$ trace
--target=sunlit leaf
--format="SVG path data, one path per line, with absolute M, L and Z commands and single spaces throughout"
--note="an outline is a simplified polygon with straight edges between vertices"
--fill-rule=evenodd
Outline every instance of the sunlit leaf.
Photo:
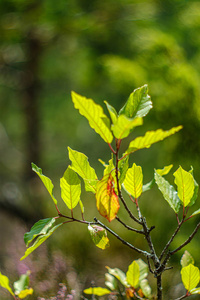
M 113 291 L 117 289 L 118 283 L 117 285 L 117 281 L 115 277 L 108 273 L 106 273 L 105 276 L 105 284 L 109 289 Z
M 147 131 L 144 137 L 138 137 L 131 142 L 130 143 L 127 151 L 125 152 L 128 154 L 144 148 L 148 148 L 153 144 L 157 142 L 161 141 L 166 138 L 182 129 L 182 126 L 176 126 L 178 127 L 174 127 L 167 131 L 163 131 L 162 129 L 159 129 L 155 131 Z
M 91 167 L 88 161 L 88 157 L 82 153 L 71 149 L 72 148 L 68 147 L 69 157 L 70 161 L 71 159 L 72 164 L 71 168 L 76 172 L 80 175 L 79 176 L 83 178 L 85 185 L 85 187 L 86 191 L 90 191 L 94 193 L 96 192 L 97 176 L 94 169 Z
M 181 272 L 181 276 L 183 284 L 187 291 L 189 291 L 195 288 L 199 282 L 200 278 L 199 269 L 193 265 L 191 264 L 189 264 L 189 265 L 183 268 L 182 268 Z
M 156 169 L 156 172 L 161 176 L 167 175 L 170 171 L 172 169 L 173 165 L 172 164 L 168 166 L 166 166 L 162 169 Z
M 143 124 L 143 119 L 141 118 L 132 119 L 128 118 L 124 115 L 120 115 L 117 120 L 116 123 L 111 126 L 111 128 L 115 137 L 118 139 L 123 139 L 127 137 L 133 129 L 134 128 Z
M 163 195 L 164 199 L 167 201 L 170 206 L 174 211 L 175 213 L 179 213 L 178 212 L 180 208 L 181 202 L 177 194 L 177 192 L 172 185 L 171 186 L 167 180 L 166 180 L 155 171 L 155 180 L 157 185 L 159 189 Z
M 139 282 L 146 278 L 148 275 L 148 266 L 142 259 L 138 259 L 137 261 L 136 259 L 136 262 L 139 266 L 140 277 L 139 278 Z
M 62 225 L 62 224 L 62 223 L 55 226 L 45 234 L 42 235 L 37 238 L 33 245 L 29 247 L 26 251 L 24 255 L 20 260 L 23 260 L 24 259 L 36 249 L 51 236 L 54 231 Z
M 89 288 L 84 290 L 83 292 L 86 294 L 101 296 L 103 296 L 111 293 L 111 291 L 105 288 L 97 287 L 91 287 Z
M 191 290 L 190 289 L 190 294 L 193 294 L 191 295 L 196 294 L 200 294 L 200 287 L 196 288 L 195 288 Z
M 95 245 L 100 248 L 104 250 L 105 249 L 108 247 L 109 247 L 109 240 L 107 236 L 107 233 L 105 229 L 97 225 L 89 225 L 88 228 L 89 231 L 92 239 Z
M 81 193 L 81 187 L 80 180 L 78 177 L 78 176 L 74 170 L 69 166 L 65 172 L 63 177 L 60 179 L 61 195 L 62 198 L 65 203 L 70 210 L 71 208 L 71 210 L 76 207 L 76 206 L 79 202 Z
M 152 297 L 151 290 L 151 288 L 149 284 L 147 279 L 143 279 L 140 283 L 140 286 L 145 297 L 149 299 L 150 298 Z
M 102 216 L 106 218 L 109 222 L 113 220 L 115 218 L 120 206 L 119 204 L 118 197 L 115 192 L 114 187 L 114 179 L 112 175 L 111 174 L 107 174 L 97 183 L 96 200 L 96 205 L 99 212 Z
M 29 271 L 25 274 L 23 274 L 21 275 L 19 280 L 15 282 L 14 283 L 13 285 L 15 292 L 16 295 L 19 295 L 20 292 L 27 289 L 29 285 L 29 279 L 30 271 Z
M 143 181 L 143 177 L 142 168 L 134 163 L 132 167 L 128 169 L 124 182 L 125 183 L 123 183 L 126 190 L 129 193 L 135 198 L 139 198 L 142 192 Z
M 33 289 L 31 288 L 23 290 L 18 294 L 18 296 L 21 300 L 22 299 L 26 298 L 28 295 L 32 295 L 33 293 Z
M 194 193 L 192 198 L 190 201 L 189 207 L 190 206 L 194 205 L 198 196 L 199 185 L 194 178 L 193 173 L 193 167 L 190 168 L 192 169 L 188 172 L 193 176 L 194 182 Z
M 120 109 L 119 115 L 122 115 L 123 114 L 129 118 L 143 117 L 147 115 L 149 111 L 152 107 L 152 103 L 149 95 L 148 94 L 148 86 L 146 85 L 143 86 L 134 90 L 130 95 L 126 103 L 121 110 Z
M 129 286 L 126 279 L 126 275 L 123 271 L 118 268 L 111 268 L 107 266 L 106 268 L 108 269 L 109 274 L 110 274 L 120 281 L 122 285 L 126 286 L 125 287 Z
M 135 288 L 135 286 L 136 288 L 139 282 L 140 274 L 139 266 L 136 261 L 134 261 L 129 265 L 128 270 L 126 274 L 127 281 L 131 286 Z
M 142 191 L 143 192 L 145 192 L 149 190 L 154 186 L 155 182 L 155 178 L 154 177 L 151 181 L 144 185 L 143 184 Z
M 89 122 L 90 127 L 94 129 L 102 138 L 106 143 L 111 143 L 113 139 L 113 136 L 110 129 L 110 121 L 108 117 L 104 114 L 103 109 L 100 105 L 96 104 L 92 99 L 88 99 L 72 91 L 71 96 L 72 96 L 72 100 L 74 104 L 74 107 L 79 110 L 79 113 L 85 117 Z
M 183 204 L 184 207 L 186 207 L 190 202 L 193 196 L 194 192 L 194 180 L 192 175 L 190 174 L 192 173 L 187 172 L 180 166 L 178 170 L 173 174 L 175 178 L 175 184 L 177 185 L 178 191 L 178 195 Z
M 104 101 L 104 102 L 106 105 L 108 110 L 113 124 L 115 124 L 117 120 L 118 116 L 116 111 L 114 107 L 110 105 L 107 101 Z
M 0 286 L 4 288 L 9 291 L 12 296 L 14 296 L 14 294 L 12 290 L 9 285 L 9 281 L 8 277 L 4 275 L 0 272 Z
M 186 250 L 183 255 L 181 259 L 181 266 L 184 267 L 188 266 L 190 264 L 194 265 L 192 264 L 194 264 L 194 260 L 190 253 Z
M 55 221 L 55 218 L 48 218 L 40 220 L 33 225 L 30 231 L 24 234 L 24 241 L 27 247 L 37 236 L 41 235 L 45 235 L 52 226 Z
M 32 170 L 39 176 L 43 183 L 49 193 L 55 204 L 57 204 L 57 201 L 53 195 L 53 190 L 54 186 L 52 182 L 49 178 L 42 174 L 42 169 L 38 167 L 33 163 L 32 164 Z
M 191 216 L 196 216 L 194 215 L 200 214 L 200 209 L 196 210 L 195 212 L 193 212 Z

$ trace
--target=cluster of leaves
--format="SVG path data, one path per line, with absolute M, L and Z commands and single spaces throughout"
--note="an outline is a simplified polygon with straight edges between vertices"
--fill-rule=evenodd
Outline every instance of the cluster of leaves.
M 193 232 L 184 243 L 174 250 L 168 250 L 171 244 L 185 222 L 194 216 L 200 213 L 200 209 L 187 216 L 189 209 L 196 201 L 198 192 L 198 185 L 193 176 L 193 168 L 188 173 L 180 166 L 174 174 L 177 191 L 163 176 L 168 174 L 173 165 L 167 166 L 162 169 L 155 170 L 153 179 L 148 183 L 144 185 L 142 168 L 134 163 L 129 168 L 129 156 L 140 149 L 148 148 L 153 144 L 166 138 L 181 130 L 182 126 L 174 127 L 167 131 L 161 129 L 146 132 L 144 136 L 138 137 L 131 141 L 125 152 L 120 155 L 120 149 L 123 139 L 129 136 L 136 127 L 143 124 L 143 119 L 153 107 L 146 84 L 131 93 L 127 101 L 118 113 L 109 103 L 105 101 L 110 117 L 106 116 L 101 106 L 96 104 L 93 100 L 83 97 L 72 91 L 72 100 L 76 109 L 88 120 L 90 127 L 94 129 L 108 145 L 111 151 L 111 158 L 108 163 L 100 160 L 104 168 L 102 178 L 98 179 L 96 172 L 89 163 L 87 156 L 68 147 L 68 152 L 71 163 L 60 180 L 61 198 L 71 213 L 67 215 L 63 214 L 58 207 L 58 202 L 53 193 L 53 183 L 49 178 L 42 174 L 42 170 L 33 163 L 32 170 L 39 176 L 50 195 L 57 210 L 57 216 L 38 221 L 24 237 L 25 244 L 28 248 L 21 260 L 24 259 L 45 241 L 61 226 L 70 222 L 77 222 L 88 225 L 88 229 L 92 239 L 96 246 L 103 249 L 109 246 L 108 232 L 113 235 L 128 247 L 146 257 L 148 266 L 142 260 L 132 262 L 124 278 L 126 292 L 130 297 L 151 298 L 151 290 L 146 279 L 146 265 L 157 280 L 157 299 L 162 300 L 162 292 L 161 277 L 163 272 L 167 269 L 166 265 L 170 257 L 190 242 L 200 227 L 200 222 Z M 154 227 L 148 228 L 147 223 L 140 210 L 139 201 L 142 194 L 152 188 L 155 182 L 175 214 L 177 221 L 177 227 L 171 237 L 162 250 L 161 255 L 157 256 L 151 237 L 151 232 Z M 95 194 L 97 211 L 110 222 L 115 220 L 128 229 L 144 236 L 149 248 L 149 252 L 138 248 L 126 241 L 104 224 L 94 217 L 94 221 L 86 221 L 84 217 L 84 206 L 81 200 L 81 181 L 79 177 L 83 179 L 86 191 Z M 129 226 L 119 218 L 118 212 L 122 203 L 132 221 L 141 226 L 142 231 Z M 190 286 L 191 277 L 183 275 L 183 281 L 188 293 L 183 297 L 189 296 L 195 285 Z M 74 217 L 74 208 L 79 205 L 82 219 Z M 134 204 L 137 210 L 137 218 L 128 207 L 130 203 Z M 122 188 L 131 199 L 129 204 L 125 200 L 122 193 Z M 55 225 L 55 221 L 65 218 L 62 222 Z M 182 273 L 185 274 L 188 270 L 183 268 Z M 111 145 L 115 139 L 115 148 Z M 199 288 L 194 291 L 199 294 Z M 179 212 L 182 205 L 182 213 Z M 94 292 L 93 287 L 90 291 Z M 112 271 L 108 270 L 111 275 Z
M 14 298 L 15 299 L 23 299 L 27 297 L 28 296 L 33 294 L 33 289 L 31 288 L 29 288 L 29 277 L 30 273 L 29 271 L 25 274 L 21 275 L 18 281 L 14 282 L 13 286 L 14 292 L 13 291 L 10 286 L 8 277 L 0 273 L 0 286 L 6 289 Z

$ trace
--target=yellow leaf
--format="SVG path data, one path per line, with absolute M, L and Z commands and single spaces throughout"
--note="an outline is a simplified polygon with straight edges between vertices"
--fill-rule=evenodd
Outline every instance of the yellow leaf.
M 114 179 L 112 175 L 108 174 L 104 176 L 102 180 L 101 180 L 97 183 L 96 200 L 96 205 L 99 212 L 102 216 L 103 216 L 110 222 L 115 218 L 120 206 L 119 204 L 118 197 L 115 192 L 114 187 Z
M 132 167 L 133 168 L 129 168 L 126 174 L 126 176 L 123 184 L 124 184 L 125 189 L 135 198 L 139 198 L 142 192 L 143 181 L 143 177 L 142 168 L 134 163 Z
M 18 294 L 18 296 L 21 300 L 22 299 L 23 299 L 29 295 L 32 295 L 33 293 L 33 289 L 31 288 L 23 290 Z
M 132 285 L 130 286 L 136 288 L 139 282 L 140 273 L 139 266 L 136 262 L 137 261 L 134 261 L 129 265 L 128 270 L 126 274 L 128 284 Z
M 182 267 L 181 273 L 182 281 L 187 291 L 193 290 L 198 284 L 200 279 L 199 269 L 193 265 L 191 264 L 189 264 L 189 265 L 183 268 Z
M 175 178 L 175 184 L 177 185 L 178 191 L 178 196 L 182 202 L 184 207 L 186 207 L 190 202 L 193 196 L 194 192 L 194 179 L 191 173 L 187 172 L 180 166 L 178 170 L 173 174 Z

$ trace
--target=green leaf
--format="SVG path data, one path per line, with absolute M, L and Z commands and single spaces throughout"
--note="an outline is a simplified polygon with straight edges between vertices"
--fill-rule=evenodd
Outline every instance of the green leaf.
M 78 176 L 74 170 L 69 166 L 65 172 L 63 177 L 60 179 L 61 195 L 62 198 L 65 203 L 70 210 L 71 208 L 71 210 L 76 207 L 76 206 L 79 202 L 81 193 L 81 187 L 80 180 L 78 177 Z
M 139 270 L 140 274 L 139 281 L 140 282 L 148 276 L 148 266 L 142 259 L 138 259 L 137 261 L 136 259 L 136 263 L 139 265 Z
M 107 233 L 105 229 L 97 225 L 89 225 L 88 228 L 89 231 L 92 239 L 95 245 L 100 248 L 104 250 L 105 249 L 110 246 L 109 244 L 109 240 L 107 236 Z
M 4 275 L 0 272 L 0 286 L 4 288 L 9 291 L 12 296 L 14 296 L 14 294 L 12 290 L 9 285 L 9 281 L 8 277 Z
M 92 191 L 90 192 L 96 193 L 97 176 L 94 169 L 91 167 L 88 161 L 88 157 L 82 153 L 71 149 L 72 148 L 68 147 L 69 157 L 70 161 L 71 159 L 72 164 L 71 168 L 76 172 L 78 173 L 80 177 L 84 180 L 85 186 L 86 191 Z
M 33 239 L 40 235 L 42 235 L 46 234 L 49 229 L 51 228 L 55 221 L 55 218 L 48 218 L 40 220 L 33 225 L 30 231 L 24 234 L 24 241 L 27 247 L 33 240 Z
M 190 264 L 194 265 L 194 260 L 190 253 L 186 250 L 183 255 L 181 259 L 181 266 L 184 267 L 188 266 Z
M 193 173 L 193 167 L 190 168 L 192 169 L 188 172 L 193 176 L 194 182 L 194 193 L 189 205 L 190 206 L 194 205 L 198 196 L 199 185 L 198 184 L 194 178 Z
M 150 299 L 152 296 L 151 292 L 151 288 L 149 284 L 147 279 L 143 279 L 140 283 L 140 288 L 141 288 L 143 293 L 146 298 Z
M 100 214 L 104 217 L 110 222 L 116 217 L 118 211 L 120 206 L 119 202 L 118 197 L 115 192 L 114 186 L 114 182 L 115 182 L 113 177 L 110 172 L 110 174 L 105 175 L 97 184 L 96 199 L 96 205 L 98 210 Z
M 123 139 L 127 137 L 133 129 L 134 128 L 143 124 L 143 122 L 142 118 L 131 119 L 126 117 L 125 115 L 120 115 L 118 118 L 116 123 L 111 126 L 111 128 L 115 137 L 118 139 Z
M 113 139 L 113 137 L 112 133 L 110 129 L 110 121 L 108 117 L 104 114 L 103 109 L 101 106 L 96 104 L 92 99 L 88 99 L 72 91 L 71 96 L 72 96 L 72 100 L 74 104 L 74 107 L 79 110 L 79 113 L 85 117 L 89 122 L 90 127 L 94 129 L 102 138 L 106 143 L 111 143 Z
M 119 115 L 121 115 L 123 114 L 129 118 L 143 117 L 147 115 L 149 111 L 152 107 L 152 103 L 148 94 L 148 86 L 146 85 L 143 86 L 134 90 L 130 95 L 126 103 L 122 109 L 120 110 Z
M 194 192 L 194 179 L 191 173 L 187 172 L 180 166 L 178 170 L 173 174 L 175 178 L 175 184 L 177 185 L 178 191 L 178 195 L 183 204 L 184 207 L 186 207 L 190 202 L 193 196 Z
M 83 204 L 81 200 L 79 200 L 79 203 L 81 210 L 82 215 L 84 212 L 84 208 Z
M 172 185 L 171 186 L 167 180 L 166 180 L 155 171 L 155 180 L 157 185 L 159 189 L 163 195 L 164 199 L 167 201 L 170 206 L 174 211 L 176 213 L 178 213 L 180 208 L 181 202 L 177 194 L 177 192 Z
M 44 242 L 51 236 L 54 231 L 62 225 L 62 224 L 62 223 L 55 226 L 45 234 L 42 235 L 37 238 L 34 244 L 27 249 L 24 255 L 20 260 L 23 260 L 24 259 L 30 254 Z
M 115 124 L 117 120 L 118 116 L 116 111 L 114 107 L 110 105 L 107 101 L 104 101 L 104 102 L 106 105 L 111 118 L 113 124 Z
M 117 289 L 118 283 L 117 285 L 117 281 L 115 277 L 108 273 L 106 273 L 105 276 L 105 284 L 109 289 L 113 291 Z
M 53 195 L 53 190 L 54 186 L 52 182 L 49 178 L 42 174 L 42 169 L 38 167 L 33 163 L 32 164 L 32 170 L 39 176 L 43 183 L 50 195 L 56 205 L 57 205 L 57 201 Z
M 200 294 L 200 287 L 196 288 L 195 288 L 191 290 L 190 289 L 190 294 Z
M 21 275 L 19 280 L 15 282 L 14 282 L 13 286 L 15 291 L 16 296 L 17 295 L 23 290 L 27 289 L 29 285 L 29 277 L 30 271 L 29 271 L 25 274 Z
M 172 169 L 173 165 L 172 164 L 168 166 L 166 166 L 162 169 L 156 169 L 156 172 L 161 176 L 167 175 L 170 171 Z
M 118 165 L 119 169 L 120 176 L 119 179 L 119 183 L 122 184 L 124 182 L 128 168 L 129 168 L 129 156 L 125 156 L 124 158 L 120 160 Z
M 116 278 L 116 279 L 120 281 L 123 286 L 127 287 L 129 286 L 126 279 L 126 274 L 118 268 L 111 268 L 107 266 L 106 268 L 108 269 L 109 274 L 110 274 Z
M 128 270 L 126 274 L 127 281 L 131 286 L 132 287 L 136 288 L 139 282 L 140 274 L 139 266 L 136 261 L 134 261 L 129 265 Z
M 197 285 L 199 282 L 200 278 L 199 269 L 191 264 L 189 264 L 189 265 L 183 268 L 182 267 L 181 273 L 182 281 L 187 291 L 193 290 Z
M 142 191 L 143 192 L 145 192 L 149 190 L 154 186 L 155 182 L 155 178 L 154 177 L 151 181 L 144 185 L 143 184 Z
M 148 148 L 153 144 L 157 142 L 161 141 L 166 138 L 182 129 L 182 126 L 176 126 L 178 127 L 174 127 L 167 131 L 163 131 L 162 129 L 159 129 L 155 131 L 147 131 L 144 137 L 138 137 L 131 142 L 130 143 L 126 153 L 129 154 L 143 148 Z
M 196 210 L 195 212 L 193 212 L 191 216 L 196 216 L 194 215 L 200 214 L 200 209 Z
M 84 290 L 83 292 L 86 294 L 101 296 L 103 296 L 111 293 L 111 291 L 105 288 L 97 287 L 91 287 L 89 288 Z
M 133 168 L 129 168 L 126 174 L 126 176 L 123 184 L 126 190 L 129 193 L 135 198 L 139 198 L 142 192 L 143 180 L 142 168 L 134 163 L 132 167 Z

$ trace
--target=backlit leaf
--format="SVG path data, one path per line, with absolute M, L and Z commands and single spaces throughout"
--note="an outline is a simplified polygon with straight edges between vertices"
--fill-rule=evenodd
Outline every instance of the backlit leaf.
M 15 294 L 18 295 L 19 295 L 20 292 L 27 289 L 29 285 L 29 277 L 30 271 L 26 271 L 28 272 L 26 274 L 22 274 L 19 279 L 18 281 L 14 282 L 13 286 L 15 291 Z
M 51 236 L 54 231 L 62 225 L 62 224 L 62 223 L 55 226 L 45 234 L 42 235 L 37 238 L 33 245 L 29 247 L 26 251 L 24 255 L 20 260 L 23 260 L 24 259 L 36 249 Z
M 192 169 L 188 172 L 193 176 L 194 182 L 194 193 L 189 205 L 190 206 L 194 205 L 198 196 L 199 185 L 194 178 L 193 173 L 193 167 L 190 168 Z
M 193 265 L 191 264 L 189 264 L 189 265 L 183 268 L 182 267 L 181 273 L 182 281 L 187 291 L 189 291 L 193 289 L 198 285 L 200 278 L 199 269 Z
M 85 187 L 86 191 L 90 191 L 94 193 L 96 192 L 97 176 L 94 169 L 91 167 L 88 161 L 88 157 L 82 153 L 71 149 L 72 148 L 68 147 L 69 157 L 70 161 L 71 159 L 72 164 L 71 168 L 76 172 L 80 175 L 79 176 L 83 178 L 85 185 Z
M 113 276 L 121 282 L 121 284 L 125 286 L 126 287 L 128 287 L 128 284 L 126 279 L 126 275 L 123 271 L 118 268 L 111 268 L 107 266 L 106 268 L 108 269 L 109 274 L 113 275 Z
M 172 185 L 171 186 L 167 180 L 166 180 L 155 171 L 155 180 L 157 185 L 159 189 L 163 195 L 164 199 L 167 201 L 170 206 L 174 211 L 175 213 L 179 213 L 178 212 L 180 208 L 181 202 L 178 196 L 177 192 Z
M 139 278 L 139 282 L 146 278 L 148 275 L 148 266 L 142 259 L 138 259 L 137 261 L 136 259 L 136 262 L 139 266 L 140 277 Z
M 133 129 L 134 128 L 143 124 L 143 122 L 142 118 L 131 119 L 126 117 L 125 115 L 120 115 L 117 120 L 116 123 L 111 126 L 111 128 L 115 137 L 118 139 L 122 139 L 127 137 Z
M 152 297 L 151 290 L 151 288 L 149 284 L 147 279 L 143 279 L 140 283 L 140 286 L 145 297 L 149 299 Z
M 139 198 L 142 192 L 143 180 L 142 168 L 134 163 L 132 167 L 133 168 L 129 168 L 126 174 L 126 176 L 123 184 L 126 190 L 129 193 L 135 198 Z
M 120 206 L 119 204 L 118 197 L 115 192 L 114 187 L 114 179 L 112 175 L 111 174 L 107 174 L 97 183 L 96 200 L 96 205 L 98 210 L 100 214 L 104 217 L 110 222 L 116 217 L 118 211 Z
M 107 233 L 105 229 L 97 225 L 89 225 L 88 228 L 89 231 L 92 239 L 95 245 L 100 248 L 104 250 L 105 249 L 108 247 L 109 247 L 109 240 L 107 236 Z
M 178 170 L 173 174 L 175 178 L 175 184 L 177 185 L 178 191 L 178 195 L 183 204 L 184 207 L 186 207 L 190 202 L 193 196 L 194 192 L 194 180 L 192 175 L 190 174 L 192 173 L 187 172 L 180 166 Z
M 125 152 L 128 154 L 144 148 L 148 148 L 153 144 L 157 142 L 161 141 L 166 138 L 182 129 L 182 126 L 176 126 L 178 127 L 174 127 L 167 131 L 163 131 L 162 129 L 159 129 L 155 131 L 147 131 L 145 135 L 141 137 L 138 137 L 131 142 L 130 143 L 127 151 Z
M 69 166 L 65 172 L 63 177 L 60 179 L 61 195 L 62 198 L 65 203 L 70 210 L 71 208 L 71 210 L 76 207 L 76 206 L 79 202 L 81 193 L 81 187 L 80 180 L 78 177 L 78 176 L 74 170 Z
M 21 300 L 22 299 L 26 298 L 28 295 L 32 295 L 33 293 L 33 289 L 31 288 L 23 290 L 18 294 L 18 296 Z
M 148 86 L 146 85 L 143 86 L 134 90 L 130 95 L 126 103 L 122 109 L 120 110 L 119 115 L 121 115 L 123 114 L 129 118 L 143 117 L 146 116 L 149 111 L 152 107 L 152 103 L 149 95 L 148 94 Z
M 190 293 L 193 295 L 194 294 L 200 294 L 200 287 L 196 288 L 195 288 L 191 290 L 190 289 Z
M 9 285 L 9 281 L 8 277 L 4 275 L 0 272 L 0 286 L 4 288 L 9 291 L 12 296 L 14 296 L 14 294 L 12 290 Z
M 113 124 L 115 124 L 117 120 L 118 116 L 116 111 L 114 107 L 110 105 L 107 101 L 104 101 L 104 102 L 106 105 L 108 110 Z
M 108 117 L 104 114 L 103 109 L 100 105 L 96 104 L 92 99 L 88 99 L 72 91 L 71 96 L 72 96 L 72 100 L 74 104 L 74 107 L 79 110 L 79 113 L 85 117 L 89 122 L 90 127 L 94 129 L 102 138 L 106 143 L 111 143 L 113 139 L 113 136 L 110 129 L 110 121 Z
M 190 264 L 194 265 L 194 260 L 190 253 L 186 250 L 183 255 L 181 259 L 181 266 L 184 267 L 188 266 Z
M 200 209 L 196 210 L 195 212 L 193 212 L 191 216 L 196 216 L 194 215 L 200 214 Z
M 172 169 L 173 165 L 172 164 L 168 166 L 166 166 L 162 169 L 156 169 L 156 172 L 161 176 L 167 175 L 170 171 Z
M 55 222 L 55 218 L 48 218 L 40 220 L 33 225 L 30 231 L 24 234 L 24 241 L 27 247 L 37 236 L 41 235 L 45 235 Z
M 105 288 L 97 287 L 91 287 L 89 288 L 84 290 L 83 292 L 86 294 L 101 296 L 103 296 L 111 293 L 111 291 Z
M 53 190 L 54 186 L 52 182 L 49 178 L 42 174 L 42 169 L 38 167 L 33 163 L 32 164 L 32 170 L 39 176 L 43 183 L 49 193 L 55 204 L 57 204 L 57 201 L 53 195 Z
M 128 270 L 126 274 L 127 281 L 131 286 L 135 288 L 138 285 L 140 276 L 139 266 L 136 261 L 134 261 L 129 265 Z
M 105 273 L 105 284 L 109 289 L 113 291 L 117 289 L 118 284 L 116 278 L 110 274 L 109 273 Z

